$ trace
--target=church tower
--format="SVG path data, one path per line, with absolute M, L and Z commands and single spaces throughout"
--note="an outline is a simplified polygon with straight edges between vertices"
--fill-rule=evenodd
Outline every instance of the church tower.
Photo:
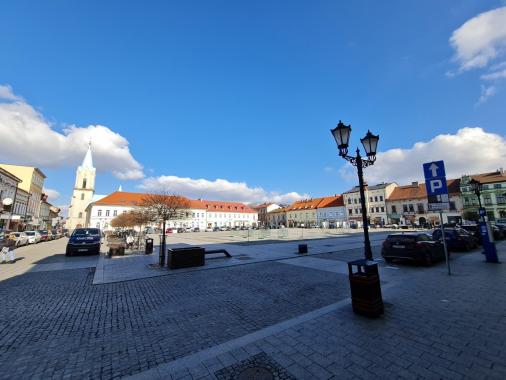
M 86 211 L 87 206 L 92 202 L 94 193 L 96 170 L 93 166 L 91 147 L 91 141 L 82 163 L 76 170 L 76 178 L 71 201 L 71 205 L 69 209 L 69 217 L 67 223 L 67 228 L 71 231 L 79 227 L 87 227 L 86 222 L 87 218 Z

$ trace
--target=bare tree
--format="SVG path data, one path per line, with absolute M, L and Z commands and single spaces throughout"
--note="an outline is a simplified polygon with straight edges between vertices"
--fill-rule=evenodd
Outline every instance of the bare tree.
M 132 222 L 133 223 L 132 219 L 128 213 L 124 213 L 117 216 L 111 220 L 111 226 L 117 228 L 122 228 L 131 227 L 133 226 Z
M 177 220 L 186 219 L 189 214 L 189 210 L 191 205 L 189 200 L 182 196 L 176 195 L 172 195 L 165 193 L 160 193 L 156 194 L 146 194 L 138 206 L 144 207 L 147 213 L 151 216 L 151 220 L 162 223 L 162 249 L 160 253 L 160 265 L 163 266 L 165 262 L 165 258 L 166 238 L 165 234 L 166 230 L 166 222 L 169 220 Z
M 142 231 L 142 227 L 148 224 L 152 219 L 152 217 L 147 209 L 141 208 L 139 209 L 133 210 L 128 213 L 129 217 L 130 221 L 131 219 L 132 226 L 138 226 L 139 228 L 138 240 L 137 244 L 139 248 L 140 246 L 140 240 Z

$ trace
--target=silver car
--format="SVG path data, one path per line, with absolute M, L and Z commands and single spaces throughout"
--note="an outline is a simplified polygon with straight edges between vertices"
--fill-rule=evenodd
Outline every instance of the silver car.
M 37 231 L 25 231 L 25 233 L 27 236 L 28 240 L 28 244 L 35 244 L 40 242 L 41 240 L 41 236 L 39 232 Z
M 29 244 L 29 241 L 28 237 L 25 232 L 13 232 L 9 235 L 14 235 L 16 238 L 16 246 L 18 247 L 23 246 Z

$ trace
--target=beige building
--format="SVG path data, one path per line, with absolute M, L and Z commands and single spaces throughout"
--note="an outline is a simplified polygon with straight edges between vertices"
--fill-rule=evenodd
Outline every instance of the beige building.
M 286 214 L 286 209 L 288 208 L 282 207 L 275 209 L 267 213 L 267 225 L 271 227 L 287 226 L 286 218 L 287 212 Z
M 42 171 L 35 167 L 4 164 L 0 164 L 0 168 L 4 169 L 21 179 L 18 187 L 30 194 L 30 197 L 28 201 L 26 216 L 26 221 L 27 229 L 39 227 L 41 225 L 40 214 L 40 210 L 42 191 L 44 185 L 44 181 L 46 177 Z
M 386 201 L 393 191 L 398 185 L 395 183 L 381 183 L 379 184 L 365 187 L 365 196 L 368 220 L 370 224 L 388 224 L 388 219 Z M 360 196 L 359 187 L 357 186 L 344 193 L 343 192 L 344 203 L 346 207 L 347 218 L 351 221 L 362 222 L 362 216 Z
M 317 208 L 320 203 L 324 198 L 316 198 L 312 199 L 308 199 L 295 202 L 291 205 L 286 208 L 286 219 L 288 227 L 309 227 L 316 226 L 318 221 L 317 214 Z
M 96 170 L 93 166 L 92 154 L 91 149 L 91 143 L 89 147 L 81 165 L 77 168 L 75 181 L 66 227 L 71 231 L 79 227 L 85 227 L 87 222 L 87 207 L 93 200 L 95 184 Z
M 258 212 L 258 222 L 259 226 L 266 226 L 269 224 L 268 221 L 268 213 L 280 208 L 281 208 L 281 206 L 274 203 L 264 203 L 254 207 L 251 207 Z
M 429 224 L 433 225 L 439 223 L 439 212 L 428 211 L 428 201 L 425 183 L 414 182 L 410 185 L 396 187 L 387 200 L 388 218 L 390 223 L 401 225 L 413 226 Z M 450 205 L 450 209 L 443 212 L 443 223 L 461 223 L 462 203 L 460 193 L 460 179 L 448 179 L 447 184 Z

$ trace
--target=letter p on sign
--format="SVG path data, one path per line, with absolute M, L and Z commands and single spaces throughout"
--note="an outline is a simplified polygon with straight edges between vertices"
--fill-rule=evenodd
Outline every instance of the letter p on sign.
M 430 180 L 429 184 L 430 186 L 431 194 L 438 193 L 437 189 L 438 190 L 442 189 L 443 185 L 442 180 L 438 179 L 433 179 L 435 180 Z

